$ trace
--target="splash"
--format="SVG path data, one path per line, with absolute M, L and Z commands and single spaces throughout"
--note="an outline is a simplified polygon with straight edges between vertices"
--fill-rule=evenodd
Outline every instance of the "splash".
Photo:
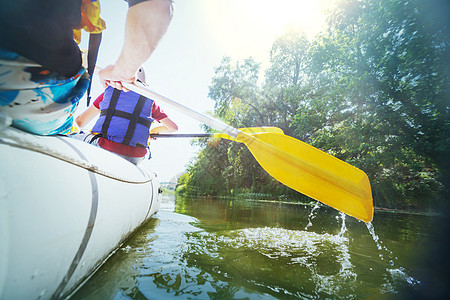
M 346 215 L 344 213 L 340 212 L 341 224 L 341 228 L 339 234 L 341 236 L 342 236 L 347 232 L 346 221 L 345 223 L 346 217 Z M 339 217 L 337 217 L 335 218 L 339 220 Z
M 312 221 L 316 216 L 315 212 L 320 208 L 320 202 L 317 201 L 315 204 L 315 205 L 312 209 L 308 217 L 308 221 L 309 221 L 306 227 L 305 228 L 306 231 L 310 226 L 314 225 L 312 223 Z
M 386 248 L 383 244 L 379 237 L 375 232 L 374 226 L 370 221 L 369 223 L 365 223 L 367 228 L 373 239 L 376 244 L 378 250 L 380 251 L 379 256 L 381 260 L 384 260 L 385 258 L 383 253 L 387 254 L 388 262 L 389 260 L 389 265 L 393 266 L 395 265 L 394 260 L 397 260 L 397 257 L 393 258 L 394 255 L 393 252 Z
M 215 271 L 221 270 L 222 274 L 239 274 L 241 277 L 244 271 L 250 273 L 244 278 L 252 278 L 252 284 L 262 284 L 268 288 L 275 287 L 286 294 L 291 294 L 290 283 L 283 280 L 284 274 L 295 272 L 300 286 L 304 286 L 308 282 L 313 285 L 312 289 L 319 295 L 349 295 L 356 289 L 356 281 L 357 275 L 351 262 L 348 243 L 349 239 L 343 234 L 347 229 L 343 229 L 336 235 L 326 233 L 322 234 L 311 232 L 273 227 L 264 227 L 262 228 L 249 228 L 216 233 L 197 232 L 190 236 L 190 256 L 195 253 L 197 262 L 202 257 L 208 257 L 208 264 L 214 267 Z M 239 265 L 239 269 L 235 269 L 230 263 Z M 342 221 L 345 228 L 345 216 Z M 271 276 L 270 280 L 264 276 Z M 274 279 L 272 274 L 277 274 Z M 291 283 L 292 278 L 288 278 Z
M 370 222 L 365 224 L 374 241 L 379 252 L 379 257 L 381 261 L 387 261 L 388 265 L 390 266 L 386 267 L 385 283 L 381 286 L 381 291 L 387 293 L 395 293 L 396 290 L 395 285 L 397 283 L 405 283 L 410 286 L 416 286 L 421 284 L 421 282 L 409 275 L 403 267 L 396 267 L 396 262 L 398 261 L 398 257 L 395 256 L 393 252 L 388 249 L 383 243 L 379 237 L 375 232 L 374 225 Z

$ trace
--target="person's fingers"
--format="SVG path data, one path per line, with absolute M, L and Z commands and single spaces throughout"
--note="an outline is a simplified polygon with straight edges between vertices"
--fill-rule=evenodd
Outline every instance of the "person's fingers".
M 126 92 L 129 92 L 130 90 L 122 85 L 122 90 Z
M 114 81 L 110 81 L 108 80 L 107 82 L 108 86 L 113 87 L 111 88 L 115 88 L 115 82 Z
M 112 87 L 113 88 L 121 90 L 121 86 L 120 82 L 116 81 L 108 81 L 110 80 L 106 81 L 108 85 Z
M 99 76 L 101 84 L 102 84 L 103 88 L 107 88 L 107 86 L 110 86 L 116 89 L 122 90 L 126 92 L 130 91 L 129 90 L 129 89 L 124 87 L 121 81 L 130 83 L 134 82 L 135 78 L 134 77 L 130 78 L 126 78 L 115 72 L 114 65 L 109 65 L 99 72 Z

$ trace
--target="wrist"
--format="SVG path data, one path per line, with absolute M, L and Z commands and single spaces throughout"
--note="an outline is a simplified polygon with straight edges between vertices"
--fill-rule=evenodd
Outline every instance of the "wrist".
M 114 69 L 113 71 L 115 75 L 123 79 L 122 81 L 131 82 L 135 81 L 135 77 L 137 69 L 134 69 L 134 67 L 130 67 L 129 65 L 122 63 L 123 60 L 119 58 L 115 65 L 114 64 Z

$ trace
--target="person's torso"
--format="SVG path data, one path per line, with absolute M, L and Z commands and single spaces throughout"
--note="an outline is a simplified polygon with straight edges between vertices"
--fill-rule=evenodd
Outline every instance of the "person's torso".
M 130 146 L 143 148 L 147 147 L 149 135 L 149 131 L 153 118 L 151 117 L 153 102 L 154 101 L 131 91 L 125 92 L 108 87 L 105 91 L 103 101 L 100 102 L 100 116 L 93 128 L 91 132 L 102 134 L 102 137 L 110 141 Z

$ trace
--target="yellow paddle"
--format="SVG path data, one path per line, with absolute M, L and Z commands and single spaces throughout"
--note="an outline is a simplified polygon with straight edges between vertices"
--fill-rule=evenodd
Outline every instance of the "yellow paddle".
M 153 138 L 195 138 L 197 137 L 202 138 L 206 137 L 217 138 L 223 138 L 231 140 L 238 142 L 237 140 L 230 136 L 226 134 L 222 133 L 169 133 L 165 134 L 163 133 L 161 134 L 149 134 Z M 250 134 L 263 133 L 270 132 L 275 133 L 279 133 L 283 134 L 283 132 L 280 128 L 274 127 L 252 127 L 248 128 L 240 128 L 237 130 Z
M 370 183 L 366 174 L 362 171 L 328 154 L 305 143 L 283 134 L 280 129 L 271 129 L 266 132 L 262 132 L 261 128 L 249 129 L 236 129 L 218 120 L 195 111 L 183 105 L 156 93 L 144 86 L 137 84 L 121 83 L 127 88 L 146 97 L 169 104 L 199 121 L 223 133 L 217 137 L 225 138 L 245 144 L 258 162 L 269 174 L 282 183 L 299 192 L 328 205 L 338 210 L 365 222 L 370 222 L 373 217 L 373 203 Z

